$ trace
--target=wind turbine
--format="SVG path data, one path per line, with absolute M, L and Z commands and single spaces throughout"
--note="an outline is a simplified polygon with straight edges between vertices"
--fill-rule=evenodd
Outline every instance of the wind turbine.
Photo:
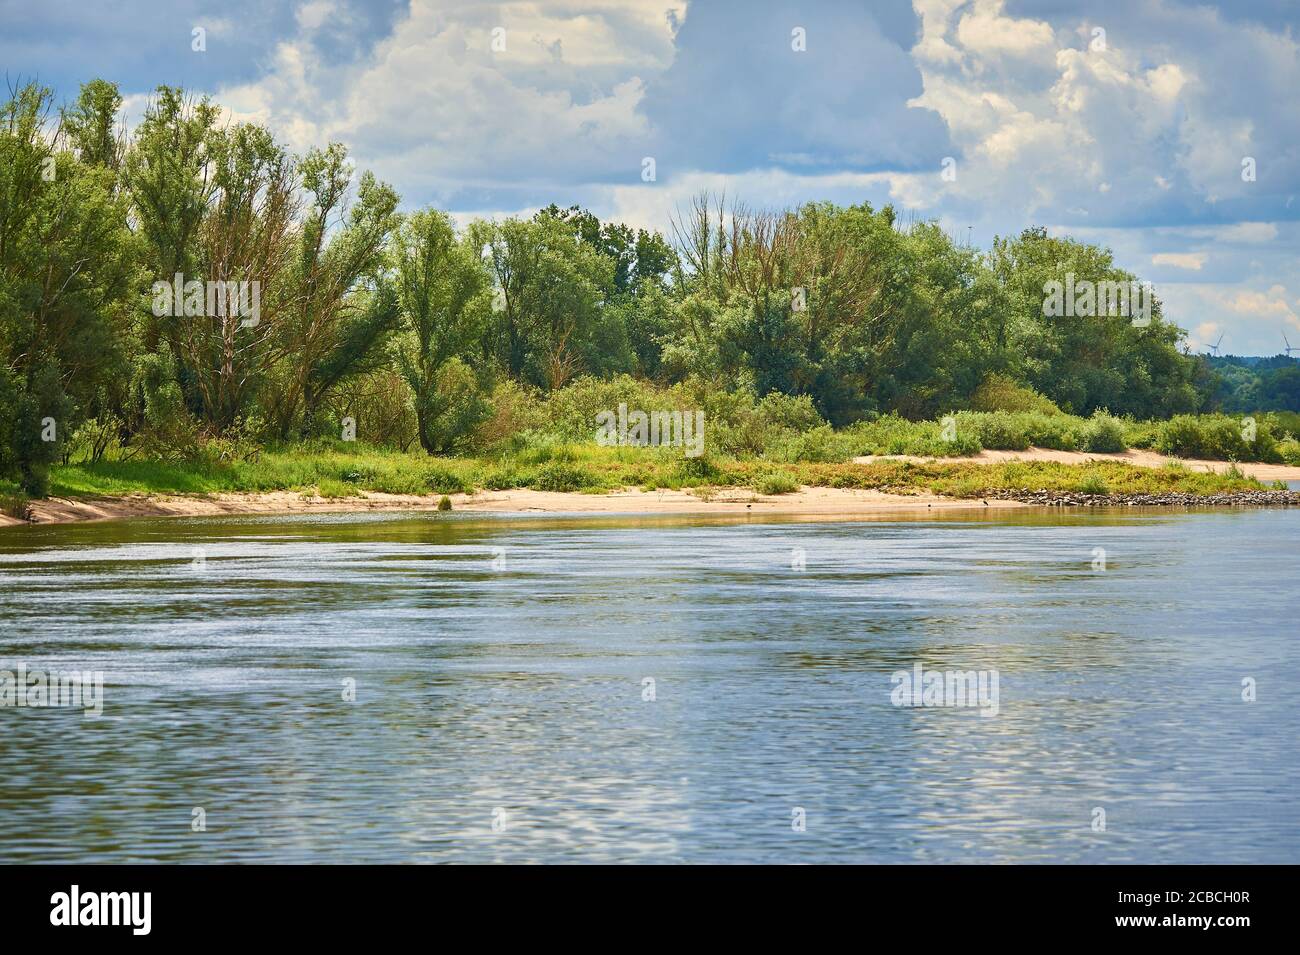
M 1208 346 L 1211 353 L 1216 357 L 1218 356 L 1220 343 L 1222 342 L 1225 333 L 1221 333 L 1219 338 L 1214 345 Z
M 1290 346 L 1289 341 L 1283 331 L 1283 335 L 1285 346 L 1285 352 L 1288 357 L 1294 352 L 1300 351 L 1300 346 Z

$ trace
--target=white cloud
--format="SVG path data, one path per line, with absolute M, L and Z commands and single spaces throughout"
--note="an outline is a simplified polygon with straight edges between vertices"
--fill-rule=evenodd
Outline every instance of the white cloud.
M 1050 59 L 1055 52 L 1054 32 L 1048 23 L 1029 19 L 1015 19 L 1003 15 L 1004 0 L 976 0 L 973 10 L 959 18 L 955 37 L 966 51 L 975 55 L 978 64 L 986 57 L 1017 57 Z
M 1166 265 L 1181 269 L 1200 271 L 1208 257 L 1206 253 L 1156 253 L 1151 260 L 1153 265 Z
M 625 170 L 630 180 L 639 176 L 642 153 L 631 147 L 646 137 L 646 122 L 636 111 L 644 89 L 643 76 L 667 68 L 673 55 L 670 9 L 682 10 L 679 2 L 594 0 L 580 5 L 442 3 L 412 0 L 410 12 L 360 63 L 332 64 L 305 33 L 278 46 L 268 73 L 254 83 L 220 91 L 236 116 L 271 123 L 299 150 L 334 139 L 349 143 L 358 162 L 397 182 L 407 194 L 428 195 L 469 188 L 515 188 L 549 180 L 598 180 Z M 299 9 L 299 23 L 308 28 L 321 24 L 334 10 L 330 0 L 318 0 Z M 492 51 L 493 29 L 504 28 L 505 51 Z

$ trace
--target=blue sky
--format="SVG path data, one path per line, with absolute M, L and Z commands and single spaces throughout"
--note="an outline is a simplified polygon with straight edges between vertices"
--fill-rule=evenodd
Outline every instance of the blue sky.
M 565 0 L 507 3 L 368 0 L 123 2 L 95 5 L 59 0 L 0 0 L 0 57 L 10 81 L 34 76 L 70 99 L 81 82 L 99 75 L 120 83 L 133 119 L 158 83 L 177 84 L 213 94 L 236 118 L 266 123 L 297 151 L 335 139 L 347 143 L 358 163 L 396 185 L 409 208 L 432 202 L 463 217 L 530 211 L 549 202 L 584 204 L 600 215 L 666 230 L 673 211 L 702 188 L 720 190 L 753 206 L 783 206 L 814 198 L 894 204 L 984 245 L 1033 224 L 1111 246 L 1124 267 L 1155 283 L 1169 316 L 1187 328 L 1194 348 L 1223 336 L 1225 352 L 1275 354 L 1285 334 L 1300 345 L 1300 6 L 1292 0 L 1209 3 L 1171 0 L 896 0 L 800 2 L 765 0 Z M 206 30 L 206 51 L 192 50 L 193 29 Z M 655 182 L 641 180 L 645 157 L 655 159 Z M 1254 181 L 1242 180 L 1244 158 L 1254 159 Z M 955 178 L 942 177 L 944 158 L 952 158 Z

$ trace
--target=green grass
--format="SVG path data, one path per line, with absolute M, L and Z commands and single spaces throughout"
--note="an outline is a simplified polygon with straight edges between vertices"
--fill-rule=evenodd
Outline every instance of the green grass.
M 11 482 L 0 481 L 0 514 L 19 520 L 27 520 L 29 497 L 19 489 L 17 485 Z

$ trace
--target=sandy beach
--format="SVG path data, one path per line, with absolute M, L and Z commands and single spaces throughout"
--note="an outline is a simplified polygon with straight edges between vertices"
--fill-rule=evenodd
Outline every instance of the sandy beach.
M 897 495 L 868 490 L 804 487 L 794 493 L 767 497 L 746 489 L 719 490 L 706 500 L 684 490 L 647 491 L 631 488 L 605 494 L 543 492 L 526 489 L 450 495 L 453 510 L 489 514 L 566 513 L 623 514 L 736 514 L 740 513 L 830 515 L 895 510 L 983 508 L 1015 508 L 1025 506 L 1013 501 L 981 502 L 930 495 Z M 419 511 L 436 511 L 441 495 L 419 496 L 369 493 L 347 498 L 323 498 L 296 492 L 281 491 L 252 494 L 224 494 L 201 496 L 167 495 L 129 495 L 115 498 L 79 499 L 49 498 L 31 503 L 32 524 L 176 516 Z M 18 520 L 0 515 L 0 524 L 20 524 Z
M 762 496 L 747 488 L 717 489 L 706 499 L 684 490 L 644 491 L 634 487 L 603 494 L 546 492 L 524 489 L 449 495 L 454 510 L 490 514 L 562 513 L 583 514 L 734 514 L 739 513 L 819 515 L 850 515 L 893 510 L 995 508 L 1018 508 L 1032 505 L 1006 500 L 975 501 L 926 494 L 900 495 L 876 491 L 806 486 L 790 494 Z M 143 494 L 81 499 L 52 498 L 31 502 L 31 522 L 39 524 L 172 516 L 198 516 L 436 510 L 441 495 L 401 495 L 370 492 L 347 498 L 324 498 L 291 490 L 248 494 L 174 495 Z M 857 463 L 890 460 L 971 462 L 988 465 L 1013 460 L 1084 464 L 1096 460 L 1116 461 L 1142 467 L 1162 467 L 1170 458 L 1149 451 L 1135 450 L 1114 454 L 1093 454 L 1034 448 L 1023 451 L 984 451 L 970 458 L 944 459 L 909 456 L 866 456 L 853 459 Z M 1300 480 L 1300 467 L 1245 462 L 1238 465 L 1242 472 L 1261 481 Z M 1180 458 L 1191 470 L 1223 472 L 1229 465 L 1225 462 Z M 0 526 L 24 523 L 0 514 Z

